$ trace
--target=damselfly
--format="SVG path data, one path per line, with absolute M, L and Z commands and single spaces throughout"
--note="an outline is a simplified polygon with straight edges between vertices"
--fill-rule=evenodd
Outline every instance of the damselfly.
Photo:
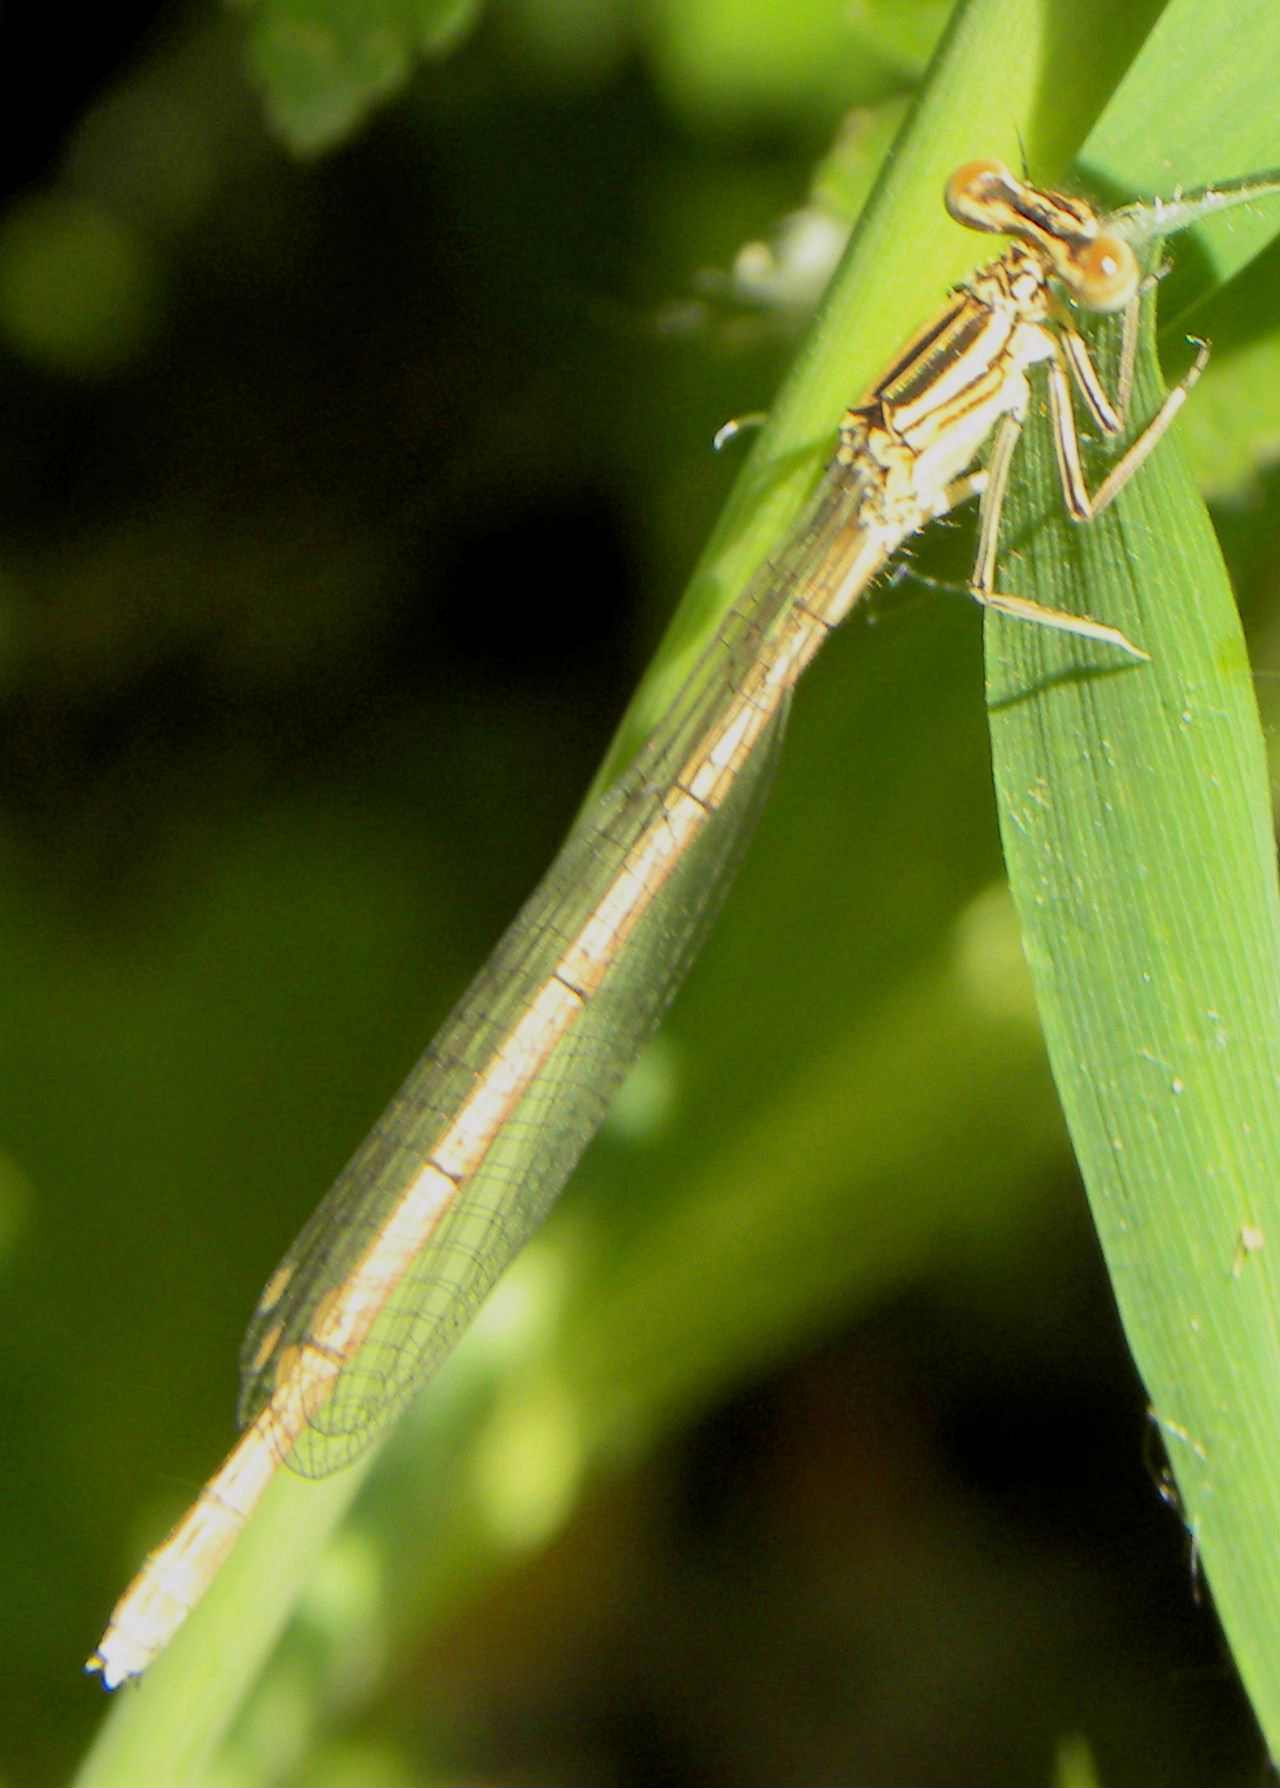
M 804 516 L 783 548 L 757 575 L 628 771 L 582 814 L 547 876 L 266 1286 L 243 1347 L 240 1443 L 117 1605 L 91 1667 L 112 1687 L 147 1668 L 203 1593 L 280 1463 L 317 1476 L 349 1463 L 446 1355 L 486 1294 L 563 1185 L 639 1047 L 655 1027 L 713 913 L 799 676 L 899 547 L 924 526 L 974 495 L 981 499 L 972 593 L 983 605 L 1144 658 L 1143 651 L 1106 623 L 1042 607 L 995 588 L 997 530 L 1014 451 L 1032 399 L 1031 371 L 1043 362 L 1067 512 L 1084 522 L 1113 499 L 1162 437 L 1204 364 L 1206 349 L 1093 494 L 1086 488 L 1071 389 L 1106 436 L 1119 432 L 1131 377 L 1141 278 L 1131 242 L 1082 201 L 1026 184 L 997 162 L 974 162 L 952 175 L 945 202 L 958 222 L 1012 238 L 1006 253 L 969 277 L 841 422 L 834 453 Z M 1108 399 L 1071 308 L 1126 314 L 1117 399 Z

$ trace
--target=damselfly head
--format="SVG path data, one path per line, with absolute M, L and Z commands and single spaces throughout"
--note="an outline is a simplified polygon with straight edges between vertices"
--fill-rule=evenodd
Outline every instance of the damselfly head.
M 1121 235 L 1102 228 L 1097 214 L 1086 201 L 1021 181 L 998 160 L 981 160 L 962 165 L 951 175 L 945 190 L 945 204 L 951 216 L 968 228 L 1015 237 L 1039 253 L 1043 266 L 1067 288 L 1072 299 L 1087 309 L 1102 312 L 1122 310 L 1137 292 L 1141 272 L 1133 248 Z

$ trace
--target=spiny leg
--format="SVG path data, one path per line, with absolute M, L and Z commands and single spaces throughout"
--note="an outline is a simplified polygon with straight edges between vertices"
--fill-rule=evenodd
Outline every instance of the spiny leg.
M 1132 478 L 1164 436 L 1208 363 L 1209 349 L 1204 341 L 1191 337 L 1198 350 L 1190 368 L 1166 396 L 1159 409 L 1104 478 L 1097 491 L 1091 494 L 1085 481 L 1072 405 L 1069 371 L 1073 374 L 1092 412 L 1103 422 L 1094 402 L 1094 394 L 1102 390 L 1084 342 L 1072 331 L 1067 336 L 1068 350 L 1058 349 L 1048 362 L 1049 396 L 1064 499 L 1069 514 L 1076 521 L 1091 521 L 1100 514 Z M 1081 373 L 1086 366 L 1093 382 L 1093 393 Z
M 1150 656 L 1118 629 L 1088 617 L 1049 607 L 994 588 L 999 527 L 1012 460 L 1024 424 L 1021 416 L 1010 411 L 999 424 L 987 469 L 987 480 L 979 514 L 979 538 L 970 592 L 983 605 L 1015 618 L 1114 646 L 1143 661 Z
M 1138 297 L 1126 309 L 1120 382 L 1114 406 L 1108 398 L 1082 336 L 1067 327 L 1054 340 L 1054 351 L 1048 361 L 1049 395 L 1060 481 L 1068 514 L 1075 521 L 1092 521 L 1104 511 L 1145 462 L 1173 422 L 1208 362 L 1209 346 L 1194 337 L 1198 351 L 1191 366 L 1093 494 L 1088 492 L 1071 398 L 1071 376 L 1096 422 L 1109 435 L 1120 431 L 1128 402 L 1137 345 Z M 1150 657 L 1118 630 L 1084 617 L 1073 616 L 994 589 L 999 524 L 1013 455 L 1023 425 L 1022 416 L 1011 413 L 1001 420 L 993 447 L 983 503 L 973 594 L 987 605 L 1017 617 L 1114 644 L 1142 660 Z

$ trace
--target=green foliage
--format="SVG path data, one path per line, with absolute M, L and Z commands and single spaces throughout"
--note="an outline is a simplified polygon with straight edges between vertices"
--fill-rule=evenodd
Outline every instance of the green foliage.
M 248 67 L 261 90 L 267 114 L 282 140 L 298 154 L 314 154 L 333 149 L 365 123 L 372 111 L 406 86 L 419 56 L 446 54 L 454 49 L 472 27 L 480 0 L 253 0 L 248 43 Z

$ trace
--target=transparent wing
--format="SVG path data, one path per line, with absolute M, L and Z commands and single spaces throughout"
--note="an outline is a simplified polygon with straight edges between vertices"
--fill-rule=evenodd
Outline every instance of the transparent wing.
M 607 967 L 607 971 L 448 1207 L 290 1452 L 288 1464 L 305 1475 L 323 1475 L 351 1461 L 450 1351 L 487 1293 L 554 1200 L 601 1121 L 621 1079 L 660 1019 L 716 914 L 759 811 L 785 724 L 786 693 L 747 763 Z M 620 781 L 585 810 L 544 879 L 284 1259 L 249 1328 L 242 1353 L 241 1423 L 249 1423 L 271 1399 L 283 1350 L 308 1341 L 317 1307 L 340 1288 L 493 1059 L 646 830 L 662 823 L 664 796 L 750 672 L 758 667 L 801 587 L 824 560 L 832 530 L 850 530 L 856 500 L 826 483 L 779 561 L 762 568 L 694 671 L 677 702 Z

